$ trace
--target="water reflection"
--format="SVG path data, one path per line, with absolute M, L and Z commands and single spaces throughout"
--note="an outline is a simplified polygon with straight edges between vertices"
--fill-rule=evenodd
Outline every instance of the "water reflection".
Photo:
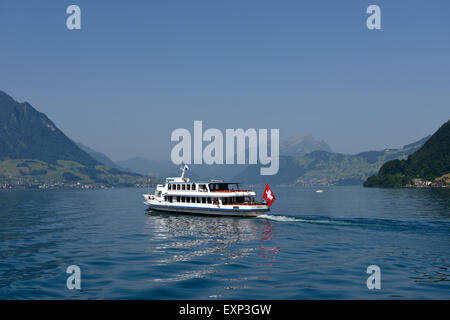
M 170 272 L 171 277 L 154 279 L 155 282 L 173 282 L 196 278 L 202 278 L 217 273 L 219 267 L 239 262 L 239 260 L 256 252 L 260 258 L 265 259 L 278 253 L 279 247 L 273 248 L 261 246 L 261 241 L 270 241 L 274 234 L 272 230 L 273 226 L 272 222 L 263 219 L 228 217 L 216 217 L 174 214 L 148 211 L 146 219 L 146 229 L 151 235 L 150 240 L 158 239 L 157 243 L 152 243 L 153 253 L 159 253 L 160 258 L 155 261 L 160 266 L 169 265 L 173 268 L 174 264 L 182 263 L 185 268 L 181 268 L 177 275 L 173 276 L 174 272 Z M 241 282 L 249 279 L 232 278 L 227 280 Z M 194 264 L 194 270 L 189 269 Z M 205 266 L 199 267 L 203 262 Z M 211 263 L 212 259 L 216 263 Z
M 183 236 L 192 236 L 204 238 L 221 238 L 230 240 L 232 242 L 246 241 L 258 238 L 258 230 L 260 229 L 262 221 L 250 218 L 224 217 L 214 217 L 165 213 L 153 211 L 147 211 L 147 215 L 146 224 L 153 229 L 156 228 L 160 236 L 167 240 L 171 238 Z
M 265 263 L 265 265 L 273 267 L 276 257 L 280 251 L 280 247 L 278 246 L 266 246 L 260 245 L 258 255 L 262 258 L 267 260 L 270 262 Z M 262 236 L 261 240 L 264 241 L 269 241 L 273 239 L 274 233 L 273 229 L 274 225 L 273 224 L 270 220 L 266 220 L 264 229 L 262 232 Z

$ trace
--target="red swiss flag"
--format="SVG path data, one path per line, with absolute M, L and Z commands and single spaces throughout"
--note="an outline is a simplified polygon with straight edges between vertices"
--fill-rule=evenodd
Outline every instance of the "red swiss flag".
M 275 196 L 267 183 L 266 184 L 264 192 L 263 197 L 267 202 L 268 206 L 270 207 L 275 200 L 276 199 Z

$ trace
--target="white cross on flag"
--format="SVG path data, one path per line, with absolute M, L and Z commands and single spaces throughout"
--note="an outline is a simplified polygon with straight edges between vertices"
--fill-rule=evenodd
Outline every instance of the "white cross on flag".
M 275 196 L 267 183 L 266 184 L 264 192 L 263 197 L 267 202 L 268 206 L 270 207 L 275 200 L 276 199 Z

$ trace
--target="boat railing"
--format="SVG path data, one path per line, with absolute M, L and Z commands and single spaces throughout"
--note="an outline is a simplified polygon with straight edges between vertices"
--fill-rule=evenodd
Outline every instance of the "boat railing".
M 258 202 L 254 201 L 256 202 L 252 202 L 238 203 L 227 203 L 224 205 L 231 205 L 235 206 L 240 205 L 238 206 L 244 205 L 242 206 L 249 205 L 263 205 L 266 203 Z
M 212 190 L 211 192 L 223 193 L 232 192 L 251 192 L 251 190 Z

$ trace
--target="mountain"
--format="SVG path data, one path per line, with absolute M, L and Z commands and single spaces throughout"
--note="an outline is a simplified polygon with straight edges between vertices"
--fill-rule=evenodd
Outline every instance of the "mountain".
M 268 182 L 274 184 L 324 185 L 347 185 L 362 184 L 367 177 L 377 172 L 384 162 L 393 159 L 403 159 L 420 148 L 427 139 L 426 137 L 414 143 L 407 145 L 400 149 L 387 149 L 380 151 L 370 151 L 352 155 L 328 152 L 326 151 L 315 151 L 300 157 L 280 156 L 280 168 L 278 174 L 273 176 L 261 176 L 259 173 L 259 165 L 251 165 L 233 179 L 251 184 L 262 184 Z
M 4 92 L 0 90 L 0 188 L 32 187 L 103 186 L 128 186 L 145 183 L 145 179 L 138 174 L 128 173 L 116 168 L 109 168 L 102 164 L 80 148 L 70 139 L 44 114 L 38 111 L 27 102 L 19 103 Z
M 450 171 L 450 119 L 438 129 L 425 143 L 422 147 L 412 154 L 405 160 L 393 160 L 385 163 L 380 169 L 377 175 L 371 176 L 365 181 L 364 186 L 371 187 L 391 187 L 418 186 L 427 185 L 426 180 L 430 184 L 434 182 L 438 185 L 446 184 L 438 181 L 446 180 Z
M 57 160 L 74 160 L 83 165 L 90 166 L 94 166 L 100 163 L 82 150 L 60 130 L 56 126 L 46 115 L 36 110 L 28 102 L 19 103 L 4 92 L 0 90 L 0 159 L 17 159 L 21 158 L 42 160 L 43 161 L 55 164 Z
M 303 136 L 294 136 L 286 138 L 280 139 L 280 155 L 296 157 L 300 157 L 311 152 L 320 150 L 323 151 L 332 152 L 332 151 L 329 145 L 323 141 L 316 140 L 311 134 Z
M 126 170 L 118 165 L 107 156 L 104 154 L 100 152 L 94 150 L 86 146 L 81 143 L 76 143 L 77 146 L 82 150 L 89 154 L 89 155 L 100 163 L 110 168 L 113 168 L 121 170 Z

